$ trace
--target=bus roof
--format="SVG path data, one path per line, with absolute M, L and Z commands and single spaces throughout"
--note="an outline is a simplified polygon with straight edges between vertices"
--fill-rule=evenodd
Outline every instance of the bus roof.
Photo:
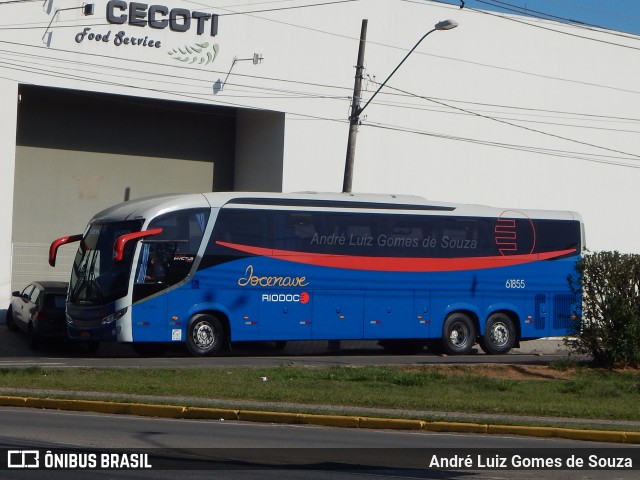
M 384 194 L 336 193 L 305 192 L 297 193 L 245 192 L 209 192 L 200 194 L 169 194 L 137 199 L 118 204 L 100 212 L 93 217 L 91 223 L 129 220 L 154 217 L 163 213 L 188 208 L 222 208 L 227 207 L 250 208 L 286 208 L 346 210 L 356 209 L 361 210 L 387 212 L 391 210 L 407 213 L 440 214 L 452 214 L 458 216 L 494 217 L 506 214 L 536 218 L 574 220 L 581 221 L 580 215 L 575 212 L 566 211 L 501 208 L 480 205 L 430 201 L 420 196 Z

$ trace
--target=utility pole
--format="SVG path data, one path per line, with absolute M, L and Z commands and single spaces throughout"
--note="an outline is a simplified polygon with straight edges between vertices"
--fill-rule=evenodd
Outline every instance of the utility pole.
M 349 131 L 343 185 L 343 193 L 350 193 L 352 188 L 353 173 L 357 131 L 360 121 L 360 116 L 362 113 L 400 67 L 427 36 L 436 31 L 440 31 L 449 30 L 457 27 L 458 23 L 453 20 L 444 20 L 436 24 L 433 29 L 424 34 L 384 81 L 380 84 L 378 88 L 362 107 L 360 105 L 361 86 L 363 77 L 365 45 L 366 41 L 367 19 L 363 19 L 361 33 L 352 104 L 351 109 L 351 114 L 349 118 Z
M 356 140 L 356 136 L 360 118 L 360 108 L 361 90 L 364 66 L 364 58 L 368 20 L 363 18 L 362 22 L 356 71 L 353 96 L 352 100 L 351 113 L 349 119 L 349 129 L 345 168 L 343 183 L 343 193 L 350 193 L 352 188 L 354 160 L 355 156 Z

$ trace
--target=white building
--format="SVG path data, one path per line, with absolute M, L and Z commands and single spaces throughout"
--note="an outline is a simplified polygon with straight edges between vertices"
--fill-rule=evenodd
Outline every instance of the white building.
M 460 23 L 457 29 L 433 32 L 424 40 L 362 114 L 357 141 L 353 191 L 414 194 L 437 200 L 521 208 L 575 210 L 583 213 L 589 249 L 640 253 L 640 224 L 635 221 L 636 185 L 640 184 L 640 37 L 467 9 L 428 1 L 373 0 L 330 2 L 235 0 L 201 2 L 163 1 L 156 4 L 100 0 L 87 4 L 74 0 L 0 3 L 0 201 L 0 312 L 8 304 L 11 291 L 34 279 L 69 277 L 68 260 L 52 270 L 46 263 L 47 246 L 55 237 L 82 232 L 92 214 L 121 200 L 168 192 L 227 190 L 293 191 L 342 191 L 349 115 L 362 20 L 368 18 L 363 101 L 367 100 L 423 34 L 446 17 Z

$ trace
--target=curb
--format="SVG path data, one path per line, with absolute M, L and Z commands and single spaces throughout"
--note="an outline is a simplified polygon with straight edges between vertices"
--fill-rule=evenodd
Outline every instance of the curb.
M 300 424 L 347 428 L 383 429 L 462 433 L 515 435 L 613 443 L 640 444 L 640 432 L 571 429 L 556 427 L 544 427 L 434 421 L 316 414 L 292 413 L 265 411 L 180 406 L 64 399 L 10 396 L 0 396 L 0 406 L 5 406 L 76 411 L 180 419 L 232 420 L 269 423 Z

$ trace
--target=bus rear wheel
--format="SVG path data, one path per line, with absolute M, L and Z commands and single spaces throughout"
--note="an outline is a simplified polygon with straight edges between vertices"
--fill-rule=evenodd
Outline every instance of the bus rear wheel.
M 488 318 L 485 328 L 485 332 L 481 340 L 480 345 L 482 349 L 485 353 L 494 355 L 505 354 L 511 350 L 515 343 L 515 329 L 512 319 L 507 315 L 503 313 L 495 313 Z
M 201 314 L 193 317 L 189 323 L 186 341 L 187 347 L 190 353 L 195 356 L 209 356 L 220 352 L 224 343 L 224 329 L 222 323 L 217 317 L 207 314 Z
M 443 328 L 442 345 L 446 353 L 452 355 L 462 355 L 468 353 L 475 343 L 476 335 L 476 330 L 472 319 L 464 313 L 456 312 L 448 316 L 444 323 Z

